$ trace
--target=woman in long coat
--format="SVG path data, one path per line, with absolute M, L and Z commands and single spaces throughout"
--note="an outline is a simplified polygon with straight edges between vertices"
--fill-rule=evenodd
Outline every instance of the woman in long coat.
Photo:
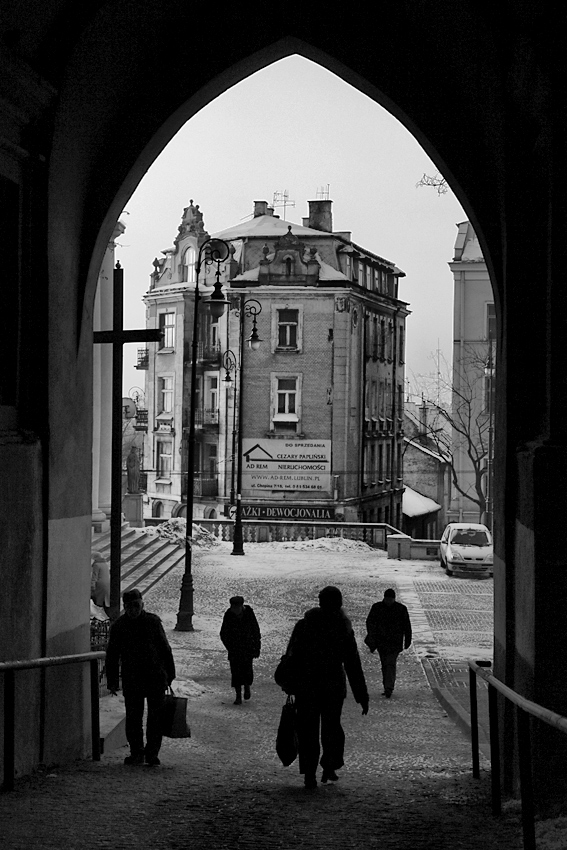
M 366 683 L 351 622 L 342 608 L 342 593 L 335 586 L 326 586 L 319 594 L 319 607 L 310 609 L 294 627 L 286 653 L 290 658 L 292 675 L 289 688 L 283 687 L 287 692 L 295 694 L 299 759 L 299 772 L 303 774 L 306 788 L 317 787 L 316 771 L 319 762 L 323 769 L 321 782 L 338 781 L 336 771 L 344 765 L 345 736 L 341 723 L 342 706 L 347 694 L 346 683 L 347 677 L 355 700 L 362 708 L 362 715 L 368 714 L 369 698 Z
M 235 705 L 242 705 L 242 687 L 244 687 L 244 699 L 249 700 L 251 695 L 250 688 L 253 682 L 253 659 L 259 658 L 261 647 L 261 635 L 259 626 L 253 610 L 249 605 L 245 605 L 243 596 L 235 596 L 230 599 L 230 608 L 225 612 L 220 633 L 220 638 L 227 650 L 231 673 L 231 685 L 235 690 L 236 694 Z

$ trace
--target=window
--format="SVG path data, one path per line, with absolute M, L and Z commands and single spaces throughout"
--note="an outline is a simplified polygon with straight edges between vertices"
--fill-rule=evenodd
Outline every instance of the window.
M 205 407 L 205 420 L 206 424 L 218 424 L 219 392 L 219 377 L 217 372 L 207 372 L 205 375 L 205 397 L 204 401 Z
M 297 432 L 300 419 L 300 398 L 301 376 L 295 375 L 282 375 L 272 374 L 272 420 L 271 427 L 273 431 L 292 432 Z
M 190 246 L 185 252 L 183 264 L 185 266 L 183 280 L 191 283 L 195 283 L 195 273 L 196 251 L 194 247 Z
M 217 444 L 207 444 L 206 448 L 207 456 L 207 467 L 208 465 L 207 473 L 209 478 L 216 478 L 217 474 Z
M 157 441 L 156 448 L 157 461 L 156 465 L 159 478 L 171 478 L 172 462 L 172 443 L 169 441 Z
M 375 482 L 376 462 L 376 448 L 374 444 L 370 444 L 369 463 L 369 477 L 372 484 L 376 483 Z
M 297 383 L 295 378 L 285 378 L 283 379 L 278 379 L 277 406 L 277 414 L 296 414 L 296 399 Z
M 163 377 L 159 379 L 159 385 L 161 397 L 160 402 L 160 413 L 173 413 L 173 377 Z
M 374 360 L 378 359 L 380 351 L 380 337 L 378 321 L 378 317 L 374 315 L 373 320 L 373 346 L 372 355 Z
M 220 338 L 219 331 L 219 325 L 218 320 L 211 321 L 210 327 L 210 331 L 209 335 L 211 347 L 215 350 L 219 345 Z
M 486 335 L 489 341 L 496 341 L 496 321 L 495 304 L 486 304 L 486 326 L 487 330 Z
M 386 340 L 385 325 L 385 320 L 382 319 L 380 322 L 380 360 L 384 361 L 385 357 Z
M 286 303 L 274 303 L 271 309 L 271 345 L 272 353 L 284 352 L 301 353 L 303 332 L 303 306 Z
M 159 314 L 159 329 L 163 335 L 159 343 L 159 349 L 173 349 L 175 342 L 175 312 L 165 312 Z
M 299 311 L 295 309 L 281 309 L 277 311 L 278 333 L 278 348 L 292 349 L 296 350 L 297 346 L 299 317 Z
M 381 442 L 378 447 L 378 478 L 380 482 L 383 482 L 384 476 L 384 460 L 383 445 Z
M 405 344 L 405 334 L 403 325 L 399 325 L 398 330 L 398 360 L 399 364 L 404 364 Z

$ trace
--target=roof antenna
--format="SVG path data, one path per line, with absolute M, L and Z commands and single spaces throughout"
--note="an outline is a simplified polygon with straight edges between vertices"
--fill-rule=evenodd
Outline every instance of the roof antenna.
M 288 206 L 295 207 L 295 201 L 289 201 L 289 194 L 287 188 L 281 192 L 275 191 L 273 195 L 273 199 L 272 206 L 274 209 L 278 207 L 283 207 L 283 220 L 286 221 L 286 207 Z

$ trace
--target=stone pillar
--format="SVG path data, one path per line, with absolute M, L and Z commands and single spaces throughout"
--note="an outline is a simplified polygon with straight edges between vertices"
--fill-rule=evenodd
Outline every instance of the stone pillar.
M 565 330 L 567 291 L 564 282 L 567 259 L 567 176 L 564 153 L 567 132 L 561 132 L 559 141 L 552 137 L 559 129 L 559 121 L 553 131 L 541 131 L 531 157 L 521 157 L 512 145 L 508 169 L 522 178 L 508 183 L 502 218 L 506 222 L 505 261 L 497 273 L 505 282 L 500 292 L 499 349 L 497 355 L 496 488 L 494 588 L 495 594 L 495 674 L 517 693 L 563 716 L 567 716 L 567 655 L 564 651 L 567 596 L 567 550 L 563 530 L 567 507 L 567 337 Z M 567 793 L 567 737 L 543 722 L 532 722 L 532 767 L 536 813 L 547 818 L 565 812 Z M 517 792 L 519 776 L 515 741 L 516 709 L 500 700 L 500 712 L 505 791 Z M 530 268 L 526 268 L 525 247 L 529 244 Z
M 111 434 L 112 412 L 112 346 L 108 344 L 94 346 L 94 389 L 93 454 L 93 522 L 99 531 L 101 516 L 109 523 L 111 507 Z M 115 240 L 125 231 L 125 226 L 118 222 L 106 252 L 99 276 L 95 303 L 94 330 L 111 330 L 113 326 L 113 271 L 115 263 Z

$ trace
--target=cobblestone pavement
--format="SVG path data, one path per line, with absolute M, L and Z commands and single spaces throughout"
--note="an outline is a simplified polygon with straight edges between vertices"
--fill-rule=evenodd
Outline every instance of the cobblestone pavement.
M 226 547 L 199 554 L 194 561 L 195 593 L 195 632 L 174 632 L 181 569 L 171 574 L 146 598 L 147 609 L 161 615 L 174 650 L 178 672 L 176 692 L 188 694 L 192 739 L 164 741 L 160 768 L 124 767 L 124 748 L 105 755 L 99 764 L 86 761 L 50 769 L 17 783 L 15 792 L 0 796 L 0 817 L 4 849 L 33 848 L 68 850 L 113 847 L 165 850 L 245 848 L 323 848 L 425 850 L 492 848 L 511 850 L 522 846 L 518 812 L 512 809 L 498 819 L 490 814 L 489 764 L 483 757 L 481 780 L 472 780 L 469 743 L 434 697 L 420 659 L 428 655 L 441 666 L 443 655 L 437 653 L 435 616 L 430 620 L 420 597 L 429 591 L 419 585 L 438 584 L 433 566 L 391 562 L 374 552 L 270 550 L 255 546 L 242 557 L 230 557 Z M 338 782 L 305 791 L 296 764 L 284 769 L 273 750 L 277 724 L 284 696 L 271 677 L 295 621 L 317 601 L 317 590 L 330 582 L 342 588 L 346 609 L 354 624 L 371 697 L 370 713 L 364 718 L 350 695 L 345 704 L 346 763 Z M 362 644 L 367 611 L 389 585 L 397 589 L 399 599 L 411 607 L 416 646 L 400 656 L 398 682 L 391 700 L 382 699 L 378 660 Z M 239 591 L 254 608 L 263 630 L 262 655 L 256 665 L 251 702 L 234 707 L 225 652 L 217 635 L 228 598 Z

